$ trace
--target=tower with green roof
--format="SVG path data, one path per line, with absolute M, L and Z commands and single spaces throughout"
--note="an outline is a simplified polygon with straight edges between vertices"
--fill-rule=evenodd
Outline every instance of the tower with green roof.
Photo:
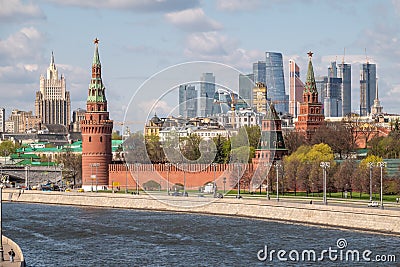
M 311 51 L 308 53 L 309 59 L 307 77 L 303 93 L 303 101 L 300 105 L 300 110 L 299 114 L 295 123 L 295 129 L 299 132 L 304 133 L 307 139 L 310 139 L 315 130 L 325 124 L 324 117 L 322 110 L 322 103 L 318 102 L 318 93 L 316 85 L 312 62 L 312 57 L 313 53 Z
M 111 162 L 112 158 L 112 145 L 111 140 L 113 125 L 113 121 L 109 119 L 109 113 L 107 110 L 107 101 L 105 93 L 105 87 L 102 81 L 101 72 L 101 66 L 98 49 L 98 44 L 99 40 L 97 38 L 94 40 L 95 48 L 92 65 L 92 71 L 91 80 L 89 86 L 86 108 L 85 119 L 81 121 L 82 141 L 82 187 L 86 190 L 93 190 L 94 186 L 97 189 L 103 189 L 109 185 L 109 179 L 108 166 Z

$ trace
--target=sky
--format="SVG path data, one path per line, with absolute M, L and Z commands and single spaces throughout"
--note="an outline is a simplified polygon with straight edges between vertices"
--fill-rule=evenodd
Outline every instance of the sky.
M 307 52 L 312 50 L 315 75 L 327 75 L 329 62 L 336 60 L 352 64 L 352 111 L 359 112 L 359 86 L 360 64 L 368 61 L 377 64 L 377 71 L 380 99 L 386 113 L 400 113 L 399 101 L 400 97 L 400 45 L 400 0 L 340 0 L 336 1 L 322 0 L 245 0 L 217 0 L 213 1 L 189 0 L 40 0 L 34 1 L 12 0 L 0 0 L 0 106 L 6 108 L 7 118 L 12 109 L 34 110 L 35 92 L 39 90 L 39 77 L 47 72 L 53 50 L 58 71 L 66 77 L 67 89 L 71 94 L 72 109 L 85 108 L 94 48 L 93 39 L 99 38 L 99 51 L 110 116 L 116 123 L 116 127 L 127 118 L 126 114 L 139 113 L 132 119 L 144 121 L 143 115 L 155 112 L 163 116 L 176 107 L 178 99 L 173 97 L 159 98 L 163 91 L 171 88 L 164 87 L 159 73 L 172 70 L 177 74 L 185 73 L 185 62 L 210 61 L 244 73 L 250 73 L 254 62 L 265 59 L 265 51 L 281 52 L 284 57 L 286 89 L 288 95 L 287 71 L 289 59 L 294 59 L 300 67 L 301 80 L 305 80 L 308 59 Z M 231 76 L 230 86 L 236 92 L 238 81 L 236 73 Z M 159 81 L 150 86 L 149 79 L 157 77 Z M 206 62 L 198 69 L 208 72 Z

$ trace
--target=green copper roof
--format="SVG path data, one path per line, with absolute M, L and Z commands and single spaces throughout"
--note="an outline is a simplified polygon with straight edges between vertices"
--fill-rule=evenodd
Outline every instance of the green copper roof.
M 101 65 L 99 57 L 98 48 L 98 44 L 95 44 L 95 50 L 93 59 L 93 63 L 91 64 L 96 65 L 102 66 Z
M 317 93 L 317 88 L 316 86 L 314 74 L 313 67 L 311 59 L 311 55 L 310 58 L 308 66 L 307 77 L 305 86 L 304 91 L 305 92 Z

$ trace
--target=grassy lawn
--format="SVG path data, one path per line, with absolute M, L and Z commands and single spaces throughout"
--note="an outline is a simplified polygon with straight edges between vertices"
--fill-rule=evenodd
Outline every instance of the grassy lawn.
M 279 196 L 281 198 L 289 198 L 293 197 L 300 198 L 323 198 L 323 192 L 317 193 L 317 192 L 306 194 L 306 192 L 297 192 L 296 195 L 292 192 L 285 192 L 285 194 L 280 193 Z M 347 194 L 347 200 L 362 200 L 369 201 L 369 193 L 362 193 L 360 198 L 360 192 L 353 192 L 351 195 L 349 191 Z M 340 192 L 331 193 L 327 192 L 327 198 L 335 198 L 339 199 L 346 200 L 345 195 Z M 383 195 L 383 200 L 387 202 L 396 202 L 396 198 L 400 198 L 400 196 L 396 195 Z M 259 190 L 252 194 L 247 191 L 241 191 L 240 194 L 244 196 L 250 196 L 252 195 L 256 196 L 260 196 Z M 375 193 L 371 195 L 373 201 L 379 201 L 380 197 L 379 193 Z M 237 190 L 231 190 L 226 193 L 233 196 L 237 194 Z M 270 198 L 276 198 L 275 192 L 269 192 Z M 266 196 L 266 192 L 263 190 L 261 193 L 262 196 Z

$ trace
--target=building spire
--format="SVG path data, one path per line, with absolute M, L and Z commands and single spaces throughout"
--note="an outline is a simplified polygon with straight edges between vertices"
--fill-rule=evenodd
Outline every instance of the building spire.
M 50 66 L 51 66 L 55 65 L 54 60 L 54 55 L 52 50 L 51 55 L 51 61 Z
M 101 107 L 97 105 L 93 106 L 95 111 L 100 111 L 97 109 L 101 108 L 103 112 L 107 110 L 106 105 L 107 102 L 105 94 L 105 87 L 102 81 L 101 74 L 101 67 L 99 54 L 98 49 L 98 45 L 99 41 L 97 38 L 94 40 L 95 48 L 92 66 L 92 76 L 91 81 L 89 85 L 89 89 L 87 101 L 89 103 L 104 103 L 104 106 Z
M 94 54 L 93 61 L 92 65 L 96 65 L 101 66 L 100 60 L 99 58 L 98 47 L 99 39 L 95 38 L 94 41 L 95 46 L 95 50 Z
M 309 57 L 309 61 L 307 75 L 306 81 L 303 94 L 304 93 L 318 93 L 317 91 L 315 79 L 312 62 L 312 57 L 313 53 L 311 51 L 307 53 Z
M 51 53 L 51 60 L 50 65 L 47 70 L 47 79 L 51 80 L 55 80 L 58 79 L 58 71 L 55 65 L 54 56 L 53 50 Z

